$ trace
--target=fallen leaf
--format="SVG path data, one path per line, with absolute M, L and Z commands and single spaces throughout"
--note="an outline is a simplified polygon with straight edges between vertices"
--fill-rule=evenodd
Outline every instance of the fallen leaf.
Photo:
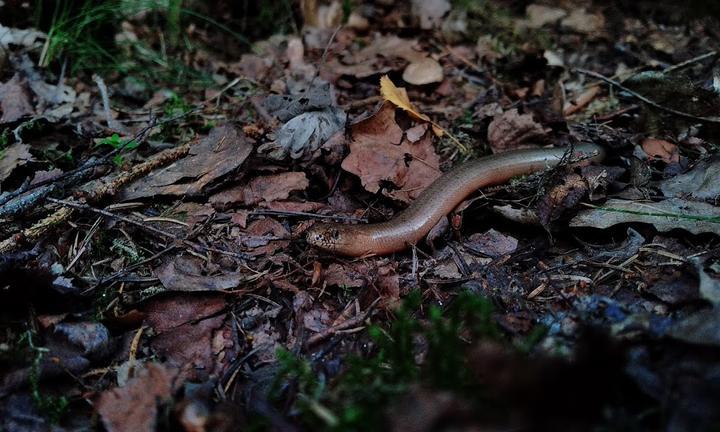
M 309 182 L 304 172 L 286 172 L 277 174 L 257 177 L 252 180 L 246 185 L 242 185 L 231 188 L 218 193 L 210 197 L 209 202 L 216 208 L 226 208 L 239 203 L 250 205 L 256 204 L 262 201 L 269 202 L 288 198 L 292 192 L 305 190 L 309 186 Z
M 393 35 L 389 36 L 378 35 L 364 48 L 350 55 L 344 57 L 342 63 L 338 60 L 331 60 L 328 65 L 335 73 L 343 75 L 351 75 L 359 78 L 363 78 L 387 72 L 394 68 L 386 64 L 389 59 L 399 58 L 403 58 L 409 61 L 426 56 L 413 48 L 418 42 L 411 39 L 403 39 Z
M 205 137 L 191 147 L 187 156 L 168 166 L 151 172 L 146 176 L 128 185 L 120 194 L 121 200 L 126 200 L 167 195 L 176 196 L 187 195 L 191 196 L 202 193 L 207 185 L 238 169 L 252 151 L 252 146 L 248 139 L 237 129 L 231 125 L 217 126 Z
M 312 111 L 301 114 L 293 118 L 283 125 L 277 133 L 277 140 L 263 145 L 258 148 L 259 153 L 266 154 L 274 160 L 283 160 L 287 158 L 309 160 L 317 156 L 322 145 L 337 132 L 344 128 L 347 117 L 344 111 L 337 108 L 329 108 L 322 111 Z
M 569 28 L 579 33 L 596 36 L 600 34 L 604 31 L 605 23 L 605 17 L 599 12 L 595 14 L 587 12 L 585 8 L 574 8 L 570 14 L 570 15 L 563 19 L 561 23 L 563 27 Z
M 436 82 L 441 82 L 443 79 L 443 68 L 437 61 L 429 57 L 425 57 L 417 61 L 411 62 L 405 69 L 402 76 L 404 81 L 414 85 L 424 85 Z
M 548 24 L 552 24 L 567 16 L 567 12 L 563 9 L 537 4 L 532 4 L 527 6 L 526 10 L 527 20 L 526 25 L 531 28 L 540 28 Z
M 437 136 L 443 136 L 444 130 L 432 122 L 429 117 L 419 112 L 411 103 L 405 89 L 396 87 L 387 75 L 383 75 L 380 80 L 381 92 L 382 97 L 393 104 L 409 113 L 413 117 L 419 120 L 425 121 L 432 124 L 433 130 Z
M 333 263 L 328 266 L 323 275 L 328 286 L 337 286 L 343 288 L 360 288 L 366 286 L 370 279 L 367 273 L 368 269 L 367 265 L 363 265 L 343 266 L 339 264 Z
M 22 29 L 5 27 L 0 23 L 0 48 L 4 48 L 7 49 L 11 44 L 28 48 L 30 48 L 41 43 L 40 41 L 48 37 L 45 33 L 32 29 Z M 2 2 L 0 2 L 0 7 L 2 7 Z
M 564 177 L 562 183 L 552 187 L 538 204 L 538 214 L 541 224 L 546 226 L 552 221 L 557 219 L 563 214 L 565 210 L 574 208 L 588 192 L 588 185 L 584 178 L 577 174 L 570 174 Z
M 510 254 L 516 250 L 518 245 L 518 240 L 513 237 L 504 234 L 492 229 L 482 233 L 473 233 L 463 245 L 474 251 L 493 258 L 499 257 L 505 255 Z
M 269 95 L 263 100 L 262 104 L 270 115 L 277 117 L 282 122 L 286 122 L 302 113 L 316 111 L 323 111 L 336 105 L 333 96 L 334 91 L 331 83 L 323 83 L 314 85 L 298 94 Z
M 30 162 L 34 161 L 34 159 L 29 151 L 30 147 L 28 145 L 19 143 L 14 143 L 4 150 L 0 150 L 0 183 L 8 178 L 16 168 L 20 167 Z
M 175 372 L 158 363 L 148 363 L 131 379 L 122 387 L 115 388 L 102 392 L 95 402 L 94 407 L 98 413 L 107 432 L 151 432 L 156 430 L 159 404 L 167 403 L 171 400 Z
M 153 270 L 154 275 L 155 274 L 167 291 L 207 291 L 228 290 L 239 287 L 241 283 L 247 280 L 248 276 L 242 273 L 230 272 L 224 272 L 219 274 L 209 275 L 203 265 L 203 261 L 195 257 L 185 256 L 178 256 L 169 260 Z
M 107 328 L 101 323 L 87 322 L 60 322 L 53 326 L 53 336 L 70 344 L 83 356 L 91 358 L 103 358 L 110 350 L 110 334 Z
M 659 159 L 666 163 L 675 163 L 679 162 L 679 151 L 677 145 L 664 140 L 652 138 L 647 138 L 642 141 L 641 146 L 643 150 L 650 158 Z
M 390 104 L 384 104 L 376 114 L 351 126 L 350 153 L 341 164 L 343 169 L 360 177 L 363 187 L 373 193 L 379 192 L 382 181 L 389 181 L 398 188 L 394 190 L 383 189 L 384 195 L 409 203 L 441 174 L 439 167 L 439 158 L 432 145 L 432 136 L 426 133 L 415 142 L 411 142 L 404 136 L 402 130 L 395 121 L 395 107 Z M 426 125 L 419 125 L 415 128 L 426 128 Z
M 580 111 L 592 102 L 599 93 L 600 91 L 600 86 L 592 86 L 571 100 L 566 102 L 563 108 L 563 115 L 568 116 L 576 113 Z
M 720 235 L 720 208 L 711 205 L 703 202 L 687 201 L 677 198 L 672 198 L 657 202 L 642 202 L 613 199 L 609 200 L 601 207 L 579 212 L 577 216 L 570 221 L 569 226 L 576 227 L 584 227 L 605 228 L 622 223 L 638 222 L 652 224 L 658 231 L 665 232 L 675 229 L 682 229 L 694 234 L 709 233 Z
M 720 158 L 715 158 L 708 161 L 703 161 L 699 163 L 691 170 L 687 173 L 663 180 L 658 185 L 665 196 L 681 198 L 689 197 L 695 200 L 716 200 L 720 195 L 720 162 Z
M 26 117 L 30 117 L 36 113 L 31 103 L 25 80 L 20 78 L 20 75 L 16 73 L 10 80 L 0 85 L 0 111 L 2 111 L 2 115 L 0 118 L 0 124 L 12 123 Z
M 533 147 L 534 146 L 524 144 L 528 141 L 543 137 L 551 130 L 545 128 L 539 123 L 534 120 L 532 114 L 519 114 L 518 110 L 514 108 L 499 115 L 496 115 L 488 128 L 488 141 L 494 153 L 498 153 L 519 148 Z
M 171 296 L 157 296 L 147 301 L 143 308 L 146 318 L 145 323 L 153 329 L 155 335 L 149 343 L 155 353 L 165 359 L 164 364 L 179 370 L 179 380 L 205 381 L 211 375 L 221 373 L 231 360 L 235 347 L 229 330 L 226 310 L 227 304 L 224 296 L 211 293 L 204 294 L 194 293 L 177 293 Z M 219 337 L 224 345 L 219 349 L 215 341 Z
M 252 221 L 254 222 L 249 223 L 245 233 L 241 234 L 238 239 L 239 243 L 250 249 L 249 253 L 256 255 L 262 255 L 264 254 L 271 255 L 278 250 L 286 248 L 290 243 L 290 232 L 281 224 L 275 220 L 270 218 Z
M 443 17 L 450 11 L 451 7 L 449 0 L 411 0 L 411 14 L 418 20 L 421 29 L 428 30 L 440 27 Z

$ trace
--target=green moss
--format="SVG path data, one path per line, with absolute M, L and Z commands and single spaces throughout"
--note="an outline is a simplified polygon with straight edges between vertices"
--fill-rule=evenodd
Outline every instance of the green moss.
M 20 343 L 28 348 L 32 354 L 32 360 L 28 382 L 32 399 L 41 414 L 52 424 L 58 424 L 67 411 L 69 406 L 69 399 L 64 396 L 58 396 L 50 395 L 41 391 L 40 386 L 40 372 L 41 362 L 44 356 L 49 351 L 45 348 L 35 346 L 33 342 L 33 332 L 27 331 L 21 339 Z
M 280 368 L 274 387 L 274 397 L 279 398 L 280 383 L 293 382 L 298 391 L 293 405 L 305 425 L 312 430 L 362 431 L 381 430 L 387 407 L 414 386 L 419 385 L 437 389 L 451 390 L 468 395 L 478 395 L 477 387 L 466 364 L 466 351 L 470 341 L 486 338 L 497 338 L 499 333 L 491 317 L 492 307 L 488 300 L 471 293 L 461 293 L 446 310 L 432 305 L 427 311 L 426 320 L 417 317 L 421 302 L 420 292 L 414 292 L 407 297 L 389 327 L 371 326 L 367 333 L 376 349 L 371 355 L 364 357 L 350 357 L 342 373 L 331 382 L 315 370 L 309 361 L 285 351 L 278 352 Z M 424 352 L 417 347 L 420 339 L 428 343 L 424 362 L 418 363 L 415 358 Z

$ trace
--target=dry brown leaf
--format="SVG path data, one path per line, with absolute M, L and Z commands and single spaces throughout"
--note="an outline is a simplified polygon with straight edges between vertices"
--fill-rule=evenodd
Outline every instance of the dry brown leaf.
M 131 379 L 122 387 L 114 388 L 101 393 L 94 405 L 106 430 L 110 432 L 151 432 L 156 430 L 158 409 L 158 403 L 169 402 L 172 395 L 172 383 L 176 372 L 165 368 L 161 363 L 148 363 L 144 368 L 140 369 L 135 377 Z
M 146 324 L 154 330 L 156 336 L 151 341 L 151 346 L 156 353 L 166 359 L 165 364 L 180 369 L 180 380 L 205 381 L 211 374 L 217 374 L 225 368 L 231 359 L 233 350 L 237 348 L 233 344 L 231 336 L 225 332 L 227 315 L 224 311 L 227 306 L 224 296 L 213 293 L 176 293 L 177 295 L 151 298 L 142 309 L 146 314 Z M 216 346 L 218 338 L 224 343 L 221 350 Z
M 25 144 L 15 143 L 0 152 L 0 182 L 1 182 L 7 179 L 17 167 L 24 165 L 34 160 L 34 159 L 29 151 L 30 147 Z
M 425 57 L 417 61 L 411 62 L 405 69 L 402 76 L 404 81 L 414 85 L 424 85 L 437 82 L 441 82 L 443 79 L 443 68 L 437 61 L 429 57 Z
M 225 272 L 217 274 L 207 274 L 207 269 L 203 266 L 204 262 L 195 257 L 185 256 L 178 256 L 157 267 L 153 272 L 167 290 L 172 291 L 203 291 L 226 290 L 236 288 L 249 277 L 245 274 L 234 272 Z
M 210 197 L 209 202 L 216 208 L 227 208 L 232 205 L 240 203 L 247 205 L 251 205 L 259 203 L 263 201 L 270 202 L 278 200 L 287 199 L 292 192 L 305 190 L 309 186 L 309 182 L 304 172 L 286 172 L 272 175 L 255 177 L 248 185 L 240 185 L 220 192 Z
M 579 33 L 596 36 L 602 33 L 605 27 L 605 17 L 600 13 L 588 13 L 585 8 L 575 8 L 567 17 L 562 20 L 562 26 L 573 30 Z
M 652 159 L 659 159 L 666 163 L 679 163 L 679 151 L 677 145 L 674 144 L 665 140 L 652 138 L 647 138 L 641 142 L 641 146 L 644 152 Z
M 201 193 L 206 186 L 237 169 L 252 151 L 252 145 L 244 134 L 231 125 L 223 125 L 215 128 L 198 143 L 191 147 L 188 155 L 182 159 L 164 168 L 152 172 L 127 186 L 120 194 L 121 199 L 125 200 L 163 195 L 196 195 Z
M 553 7 L 536 4 L 527 5 L 526 11 L 527 19 L 526 25 L 531 28 L 541 28 L 547 24 L 551 24 L 556 22 L 568 15 L 566 11 L 562 9 Z
M 579 95 L 573 99 L 566 102 L 563 108 L 563 113 L 565 116 L 569 116 L 581 110 L 593 101 L 600 91 L 600 86 L 595 85 L 589 88 Z
M 550 131 L 534 120 L 531 114 L 519 114 L 518 109 L 512 109 L 499 115 L 496 115 L 488 128 L 488 140 L 494 153 L 499 153 L 514 149 L 533 146 L 525 144 L 531 140 L 543 137 Z
M 26 117 L 32 116 L 35 112 L 30 100 L 30 94 L 27 88 L 25 80 L 20 78 L 20 74 L 15 74 L 10 80 L 3 84 L 0 84 L 0 111 L 2 111 L 2 115 L 0 118 L 0 124 L 11 123 Z
M 547 226 L 552 221 L 560 217 L 564 211 L 575 207 L 588 192 L 588 186 L 586 181 L 581 175 L 575 174 L 570 174 L 564 178 L 562 183 L 553 187 L 543 198 L 538 205 L 538 215 L 543 226 Z
M 423 137 L 413 142 L 407 139 L 402 130 L 395 121 L 395 107 L 391 104 L 384 104 L 375 115 L 351 126 L 351 135 L 354 139 L 349 143 L 350 153 L 342 163 L 343 169 L 359 176 L 365 189 L 374 193 L 379 192 L 382 181 L 389 181 L 399 189 L 393 190 L 383 190 L 384 195 L 406 202 L 410 202 L 441 174 L 439 167 L 439 159 L 432 145 L 432 136 L 426 132 L 427 125 L 421 124 L 409 129 L 406 135 Z
M 506 235 L 493 229 L 491 229 L 483 233 L 476 233 L 472 234 L 464 245 L 475 251 L 492 258 L 499 257 L 513 252 L 517 249 L 518 241 L 516 238 Z

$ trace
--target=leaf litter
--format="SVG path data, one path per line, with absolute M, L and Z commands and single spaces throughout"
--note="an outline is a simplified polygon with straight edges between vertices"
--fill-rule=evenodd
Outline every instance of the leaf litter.
M 154 43 L 169 50 L 165 65 L 95 75 L 73 68 L 75 57 L 36 67 L 54 34 L 19 25 L 16 3 L 0 5 L 13 13 L 0 17 L 0 306 L 3 333 L 0 339 L 0 428 L 89 429 L 96 420 L 107 430 L 228 430 L 245 429 L 376 430 L 385 424 L 397 430 L 457 427 L 488 429 L 615 429 L 630 424 L 639 430 L 710 430 L 718 423 L 717 406 L 718 284 L 717 96 L 713 89 L 718 23 L 656 7 L 654 15 L 597 3 L 528 4 L 525 10 L 495 2 L 464 3 L 442 1 L 353 4 L 302 2 L 294 13 L 303 30 L 260 37 L 246 26 L 253 39 L 239 44 L 207 23 L 183 22 L 176 35 L 193 44 L 179 47 L 143 13 L 104 27 L 133 66 Z M 446 170 L 474 157 L 527 147 L 572 145 L 584 142 L 603 144 L 609 156 L 601 165 L 551 170 L 485 189 L 458 207 L 424 242 L 395 255 L 348 260 L 314 250 L 300 239 L 315 221 L 360 223 L 390 220 Z M 179 65 L 173 74 L 146 74 Z M 218 10 L 218 23 L 235 12 Z M 227 29 L 254 16 L 227 21 Z M 181 81 L 188 73 L 204 84 Z

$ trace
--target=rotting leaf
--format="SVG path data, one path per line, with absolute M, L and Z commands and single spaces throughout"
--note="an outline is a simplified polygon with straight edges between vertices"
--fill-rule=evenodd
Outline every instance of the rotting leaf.
M 161 169 L 152 172 L 127 186 L 120 194 L 121 199 L 125 200 L 166 195 L 174 196 L 187 195 L 196 195 L 202 193 L 206 186 L 239 168 L 252 151 L 252 145 L 242 132 L 230 125 L 217 126 L 198 143 L 190 147 L 189 154 L 175 163 Z
M 577 174 L 569 174 L 564 178 L 562 183 L 555 186 L 550 189 L 538 205 L 538 214 L 541 224 L 547 226 L 551 221 L 559 218 L 565 210 L 574 208 L 587 193 L 588 189 L 587 183 L 583 177 Z
M 258 153 L 263 153 L 276 160 L 283 160 L 287 158 L 309 160 L 317 156 L 320 148 L 327 140 L 344 127 L 347 117 L 346 113 L 338 108 L 328 108 L 321 111 L 312 111 L 301 114 L 293 118 L 283 125 L 277 133 L 277 140 L 263 145 L 258 148 Z
M 481 253 L 486 256 L 494 258 L 509 254 L 515 251 L 518 245 L 518 239 L 504 234 L 493 229 L 491 229 L 483 233 L 473 233 L 463 245 L 474 251 Z
M 577 216 L 570 221 L 569 225 L 573 227 L 584 227 L 605 228 L 622 223 L 638 222 L 651 224 L 658 230 L 664 232 L 674 229 L 682 229 L 694 234 L 709 233 L 720 235 L 720 208 L 702 202 L 688 201 L 677 198 L 672 198 L 657 202 L 643 202 L 614 199 L 609 200 L 601 207 L 597 207 L 579 212 Z

